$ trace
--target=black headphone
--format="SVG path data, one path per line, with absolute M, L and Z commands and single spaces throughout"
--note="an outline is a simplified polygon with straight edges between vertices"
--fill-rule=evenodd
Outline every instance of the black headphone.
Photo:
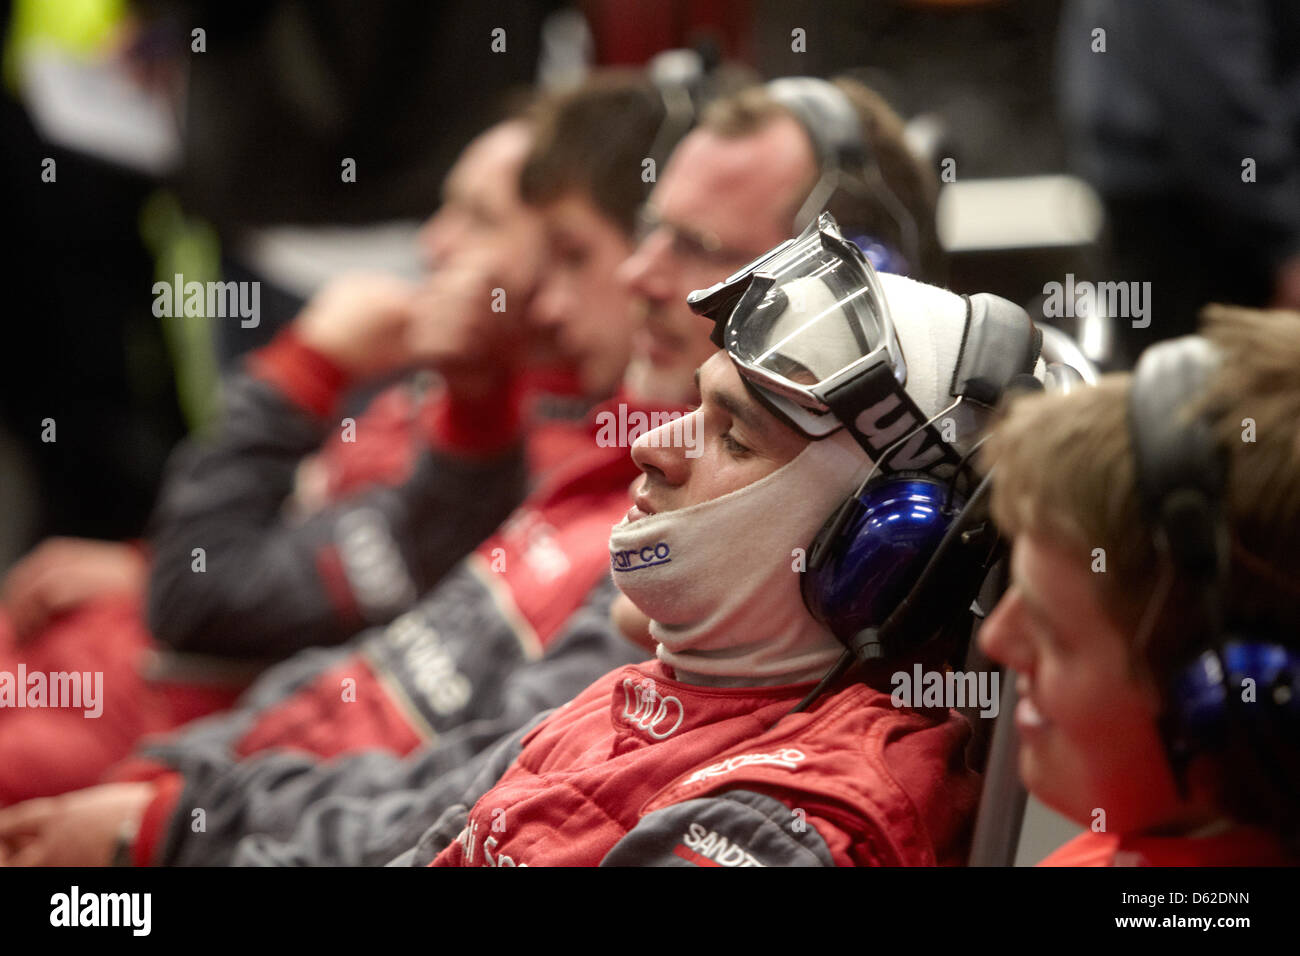
M 944 475 L 892 470 L 888 459 L 925 423 L 919 422 L 879 456 L 869 480 L 828 518 L 810 546 L 800 584 L 805 605 L 814 618 L 827 626 L 846 648 L 840 660 L 792 712 L 804 709 L 851 668 L 890 664 L 915 655 L 938 635 L 965 618 L 1003 545 L 988 516 L 991 472 L 962 500 L 970 484 L 967 464 L 974 448 Z M 1021 307 L 988 292 L 965 297 L 967 321 L 949 392 L 954 400 L 935 420 L 965 401 L 991 410 L 1008 390 L 1043 387 L 1033 373 L 1041 352 L 1042 335 Z
M 846 237 L 864 245 L 860 234 L 866 232 L 860 210 L 868 202 L 884 211 L 896 227 L 902 249 L 892 250 L 876 237 L 867 237 L 869 242 L 878 242 L 887 256 L 894 258 L 893 267 L 885 266 L 882 271 L 919 274 L 923 266 L 918 225 L 905 204 L 888 183 L 862 131 L 858 112 L 846 94 L 832 82 L 812 77 L 783 77 L 768 82 L 764 88 L 771 98 L 794 115 L 812 141 L 821 175 L 799 211 L 794 229 L 797 234 L 822 211 L 832 212 Z
M 1143 516 L 1152 531 L 1157 552 L 1198 604 L 1201 639 L 1190 644 L 1190 653 L 1174 663 L 1163 690 L 1161 728 L 1168 759 L 1185 796 L 1188 765 L 1197 754 L 1210 754 L 1230 763 L 1235 777 L 1243 770 L 1280 805 L 1296 805 L 1300 795 L 1300 642 L 1236 626 L 1224 613 L 1231 549 L 1230 527 L 1223 512 L 1229 458 L 1215 438 L 1207 412 L 1188 418 L 1190 407 L 1202 398 L 1221 359 L 1216 346 L 1200 336 L 1188 336 L 1153 345 L 1144 352 L 1132 376 L 1128 419 L 1135 463 L 1136 488 Z M 1254 700 L 1245 699 L 1245 687 L 1254 687 Z

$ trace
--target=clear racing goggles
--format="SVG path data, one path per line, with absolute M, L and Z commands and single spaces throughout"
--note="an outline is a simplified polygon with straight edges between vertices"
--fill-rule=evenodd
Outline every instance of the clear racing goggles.
M 906 381 L 906 365 L 888 306 L 876 272 L 856 245 L 843 238 L 833 217 L 824 212 L 797 237 L 786 241 L 709 289 L 693 292 L 686 301 L 695 312 L 714 319 L 713 342 L 727 350 L 748 383 L 760 389 L 759 399 L 808 438 L 822 438 L 843 426 L 828 403 L 828 396 L 843 384 L 880 369 L 900 390 Z
M 888 385 L 900 393 L 907 380 L 907 366 L 878 276 L 861 250 L 841 235 L 839 226 L 829 213 L 823 213 L 798 236 L 784 242 L 709 289 L 696 290 L 685 300 L 693 310 L 714 320 L 713 344 L 728 351 L 744 378 L 764 404 L 808 438 L 823 438 L 845 425 L 834 413 L 828 399 L 840 386 L 867 376 L 889 377 Z
M 823 213 L 802 232 L 712 287 L 690 293 L 687 302 L 694 312 L 714 319 L 713 343 L 727 351 L 751 393 L 775 415 L 810 439 L 823 438 L 845 427 L 880 469 L 890 471 L 952 472 L 964 457 L 941 435 L 934 422 L 966 402 L 987 409 L 995 407 L 1006 388 L 1019 379 L 1041 388 L 1033 374 L 1042 348 L 1042 336 L 1019 305 L 986 292 L 962 297 L 966 305 L 965 326 L 949 393 L 951 404 L 933 415 L 925 415 L 906 390 L 907 366 L 881 283 L 872 265 L 856 245 L 844 238 L 831 214 Z

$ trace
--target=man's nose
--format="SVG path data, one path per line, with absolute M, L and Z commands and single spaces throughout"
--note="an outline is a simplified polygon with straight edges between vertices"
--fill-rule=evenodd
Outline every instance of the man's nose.
M 684 422 L 670 422 L 642 435 L 632 444 L 631 453 L 634 462 L 649 478 L 652 483 L 661 482 L 673 487 L 684 485 L 689 478 L 692 460 L 687 454 L 681 436 L 687 433 Z
M 422 226 L 417 235 L 417 244 L 424 267 L 429 270 L 436 269 L 447 261 L 456 247 L 461 231 L 449 214 L 435 214 Z
M 666 231 L 661 229 L 651 233 L 644 238 L 633 253 L 620 266 L 617 272 L 617 279 L 628 291 L 646 298 L 662 300 L 672 296 L 672 277 L 671 240 Z
M 554 329 L 563 324 L 566 311 L 566 295 L 560 283 L 553 277 L 541 279 L 534 298 L 530 315 L 534 325 L 546 329 Z
M 981 649 L 992 659 L 1020 673 L 1028 673 L 1032 668 L 1032 646 L 1027 637 L 1022 609 L 1018 597 L 1010 589 L 1003 597 L 980 629 L 978 638 Z

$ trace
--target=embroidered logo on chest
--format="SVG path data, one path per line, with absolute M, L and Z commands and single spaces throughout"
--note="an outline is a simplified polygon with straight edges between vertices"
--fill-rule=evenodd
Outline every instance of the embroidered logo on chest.
M 625 699 L 622 720 L 640 729 L 656 740 L 662 740 L 670 736 L 679 729 L 684 719 L 684 708 L 679 699 L 673 696 L 659 695 L 654 680 L 635 681 L 631 678 L 624 678 L 622 685 Z

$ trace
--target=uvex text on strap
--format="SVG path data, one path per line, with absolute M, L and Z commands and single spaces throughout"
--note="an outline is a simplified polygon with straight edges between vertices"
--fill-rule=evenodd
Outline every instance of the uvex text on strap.
M 954 469 L 962 458 L 949 443 L 943 440 L 935 422 L 929 420 L 887 366 L 881 365 L 826 391 L 825 403 L 878 466 L 878 470 L 886 472 L 920 471 L 942 476 Z

